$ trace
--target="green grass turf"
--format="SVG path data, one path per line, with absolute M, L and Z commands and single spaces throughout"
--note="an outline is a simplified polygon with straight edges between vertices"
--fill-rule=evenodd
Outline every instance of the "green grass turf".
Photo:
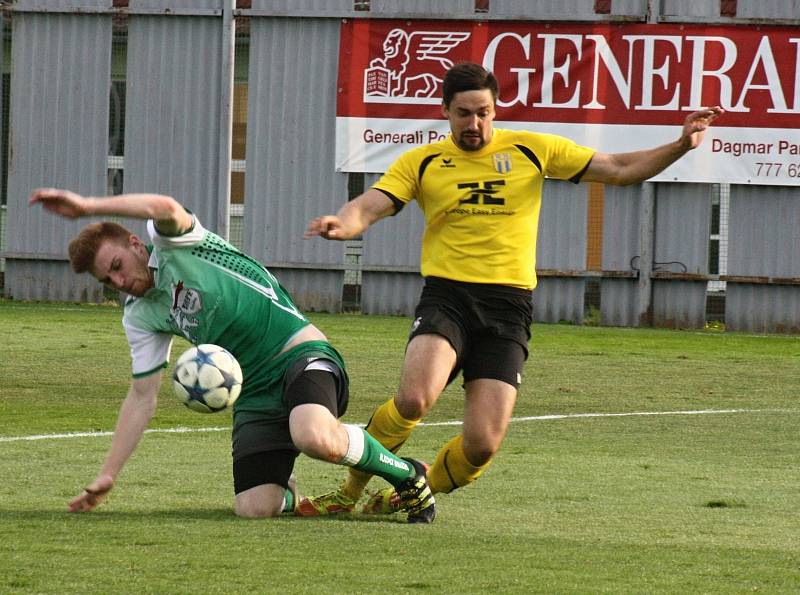
M 550 325 L 536 325 L 515 416 L 500 454 L 477 484 L 438 498 L 439 517 L 432 526 L 407 526 L 400 517 L 375 518 L 242 520 L 231 513 L 229 414 L 200 415 L 178 404 L 166 382 L 152 427 L 163 431 L 183 426 L 195 432 L 149 432 L 123 473 L 107 504 L 90 514 L 66 514 L 66 504 L 97 471 L 110 441 L 108 435 L 22 440 L 38 434 L 111 431 L 129 379 L 128 354 L 117 307 L 0 303 L 0 536 L 0 593 L 608 593 L 796 593 L 800 591 L 800 537 L 798 404 L 800 344 L 795 337 Z M 409 319 L 388 317 L 312 315 L 346 357 L 352 381 L 351 406 L 344 420 L 360 424 L 396 387 Z M 403 453 L 429 460 L 459 427 L 446 423 L 460 419 L 464 399 L 456 382 L 412 436 Z M 343 476 L 341 468 L 301 457 L 295 467 L 304 492 L 315 493 L 335 487 Z M 173 359 L 188 345 L 176 341 Z

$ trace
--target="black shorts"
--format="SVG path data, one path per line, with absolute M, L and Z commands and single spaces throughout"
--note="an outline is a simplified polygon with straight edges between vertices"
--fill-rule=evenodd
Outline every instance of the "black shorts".
M 528 357 L 528 345 L 531 335 L 530 329 L 533 318 L 531 291 L 507 286 L 458 282 L 435 277 L 427 277 L 425 282 L 408 340 L 422 334 L 439 334 L 448 340 L 457 354 L 457 363 L 449 379 L 449 384 L 461 370 L 465 382 L 484 378 L 501 380 L 517 388 L 521 382 L 522 368 Z
M 291 441 L 288 420 L 254 420 L 237 427 L 233 436 L 233 459 L 234 493 L 238 493 L 259 485 L 272 483 L 286 487 L 299 451 Z M 311 362 L 304 358 L 286 372 L 284 397 L 290 410 L 299 405 L 311 403 L 326 406 L 337 419 L 347 410 L 349 392 L 346 378 L 334 361 L 321 358 Z

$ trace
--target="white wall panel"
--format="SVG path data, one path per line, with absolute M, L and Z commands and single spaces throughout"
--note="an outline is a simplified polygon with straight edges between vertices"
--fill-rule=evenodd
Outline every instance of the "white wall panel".
M 220 123 L 223 116 L 221 91 L 222 85 L 222 21 L 219 17 L 196 16 L 157 16 L 135 15 L 130 17 L 128 32 L 126 118 L 124 191 L 129 192 L 157 192 L 173 196 L 193 211 L 208 229 L 218 231 L 217 219 L 220 183 Z M 192 3 L 193 8 L 206 8 L 219 5 L 218 1 L 204 0 Z M 153 8 L 155 3 L 140 0 L 141 8 Z
M 110 78 L 111 20 L 108 16 L 86 15 L 20 13 L 14 15 L 12 26 L 12 64 L 10 117 L 11 123 L 7 223 L 6 295 L 13 297 L 26 292 L 16 282 L 27 283 L 36 264 L 31 261 L 15 263 L 14 254 L 27 258 L 57 261 L 56 266 L 44 265 L 39 274 L 43 287 L 59 287 L 50 274 L 57 270 L 56 277 L 69 270 L 66 260 L 67 243 L 88 221 L 68 221 L 27 205 L 27 197 L 35 187 L 65 187 L 87 195 L 101 195 L 105 193 L 108 144 L 108 103 Z M 77 282 L 87 286 L 97 284 L 82 275 Z

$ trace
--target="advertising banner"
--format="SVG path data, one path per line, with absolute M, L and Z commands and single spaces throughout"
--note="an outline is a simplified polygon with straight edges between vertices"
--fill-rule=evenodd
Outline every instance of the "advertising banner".
M 383 172 L 404 150 L 445 137 L 450 131 L 441 111 L 441 85 L 444 72 L 457 62 L 475 61 L 495 73 L 500 85 L 495 126 L 558 134 L 603 152 L 624 152 L 649 148 L 678 139 L 685 116 L 701 107 L 719 105 L 727 111 L 709 130 L 702 144 L 652 180 L 659 181 L 784 185 L 800 185 L 800 30 L 774 27 L 614 24 L 551 24 L 539 22 L 409 21 L 361 19 L 343 21 L 341 29 L 336 126 L 336 169 L 347 172 Z

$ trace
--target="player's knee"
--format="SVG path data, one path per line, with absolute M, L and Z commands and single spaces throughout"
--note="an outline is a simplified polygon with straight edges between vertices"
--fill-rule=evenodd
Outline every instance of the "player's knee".
M 395 404 L 398 411 L 404 418 L 410 420 L 419 419 L 425 416 L 435 403 L 439 395 L 431 391 L 421 388 L 404 389 L 395 399 Z
M 276 485 L 259 485 L 236 494 L 234 505 L 234 513 L 238 516 L 244 518 L 266 518 L 278 516 L 281 512 L 283 501 L 283 495 L 284 489 Z
M 292 434 L 292 439 L 298 449 L 306 455 L 313 458 L 330 462 L 338 462 L 344 455 L 345 449 L 342 448 L 334 432 L 327 428 L 310 428 L 306 431 Z
M 496 453 L 496 450 L 488 449 L 479 449 L 465 454 L 468 462 L 477 467 L 482 467 L 489 463 Z
M 247 518 L 268 518 L 278 516 L 281 512 L 281 504 L 262 500 L 257 500 L 250 498 L 241 499 L 237 497 L 234 507 L 234 512 L 238 517 Z
M 236 516 L 244 518 L 268 518 L 278 516 L 280 513 L 280 506 L 275 506 L 267 504 L 255 504 L 251 503 L 241 504 L 237 502 L 234 507 L 234 511 Z
M 487 465 L 497 453 L 501 443 L 493 440 L 481 440 L 464 444 L 464 455 L 469 463 L 477 467 L 481 467 Z

